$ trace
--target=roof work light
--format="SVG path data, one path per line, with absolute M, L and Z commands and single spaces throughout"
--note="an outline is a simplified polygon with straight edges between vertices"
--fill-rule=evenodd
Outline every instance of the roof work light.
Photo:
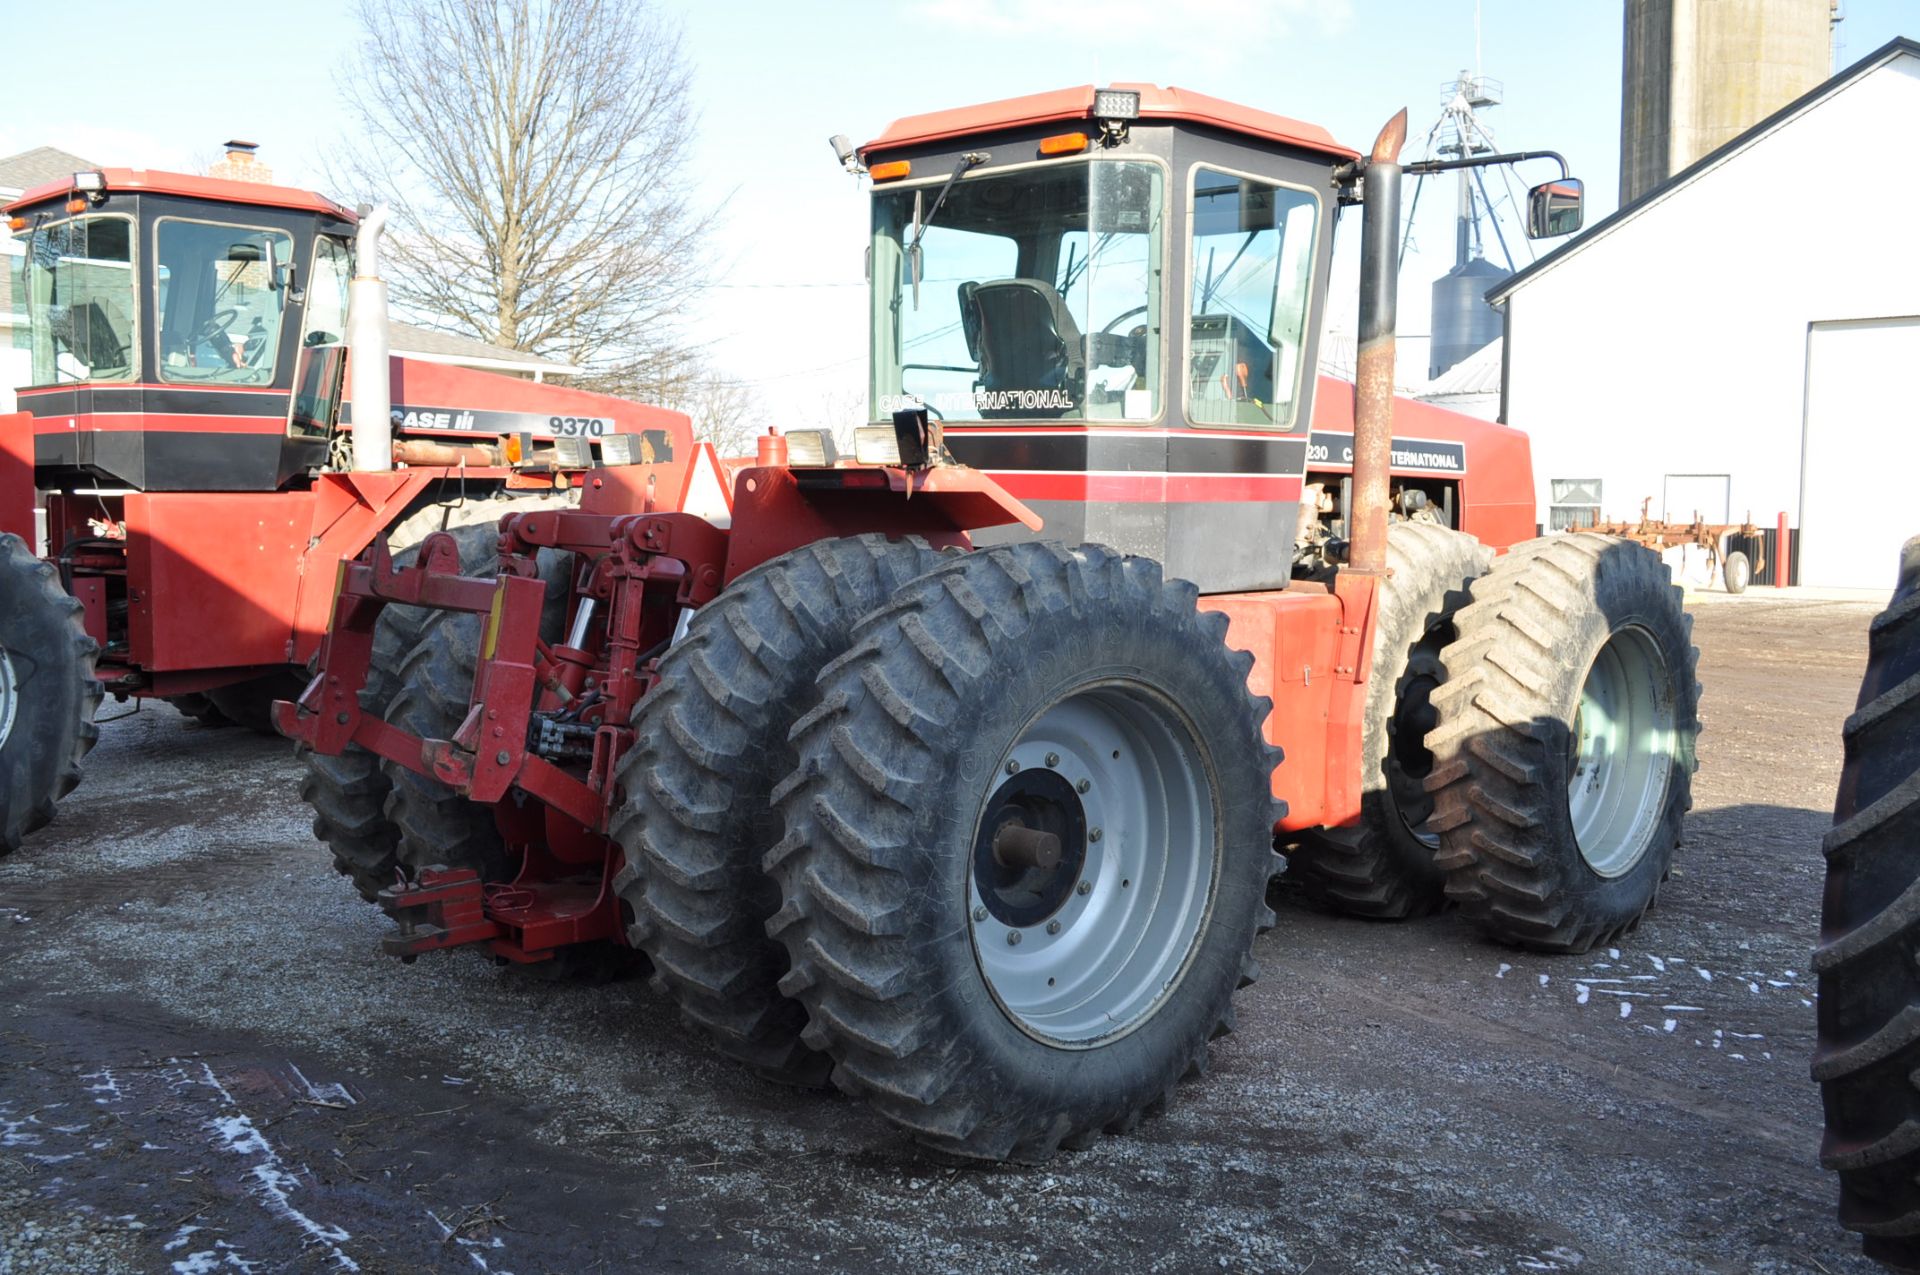
M 1095 89 L 1092 113 L 1100 125 L 1104 144 L 1110 146 L 1117 144 L 1127 136 L 1129 123 L 1139 118 L 1141 96 L 1138 91 L 1112 88 Z
M 1139 91 L 1111 88 L 1096 89 L 1092 114 L 1104 121 L 1133 121 L 1139 118 L 1140 96 Z

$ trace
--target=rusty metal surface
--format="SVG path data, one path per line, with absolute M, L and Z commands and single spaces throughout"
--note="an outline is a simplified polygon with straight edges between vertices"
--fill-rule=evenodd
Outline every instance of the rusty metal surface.
M 454 467 L 464 466 L 483 467 L 499 467 L 503 462 L 498 447 L 484 444 L 456 445 L 420 439 L 399 439 L 392 444 L 392 454 L 394 462 L 414 466 L 420 465 Z
M 1754 544 L 1752 570 L 1756 577 L 1766 566 L 1760 531 L 1749 519 L 1741 524 L 1709 524 L 1701 520 L 1697 511 L 1692 522 L 1683 523 L 1651 519 L 1649 515 L 1651 496 L 1643 500 L 1641 517 L 1637 522 L 1605 521 L 1577 529 L 1629 540 L 1656 550 L 1687 546 L 1703 547 L 1708 553 L 1708 572 L 1711 577 L 1725 557 L 1723 546 L 1729 536 L 1738 536 Z
M 1357 395 L 1354 449 L 1352 532 L 1348 570 L 1377 575 L 1385 570 L 1394 384 L 1395 338 L 1391 333 L 1362 345 L 1357 362 Z
M 1382 575 L 1386 570 L 1387 532 L 1392 441 L 1401 169 L 1397 160 L 1406 135 L 1407 113 L 1403 108 L 1380 130 L 1363 173 L 1363 225 L 1353 461 L 1353 505 L 1347 570 L 1364 575 Z

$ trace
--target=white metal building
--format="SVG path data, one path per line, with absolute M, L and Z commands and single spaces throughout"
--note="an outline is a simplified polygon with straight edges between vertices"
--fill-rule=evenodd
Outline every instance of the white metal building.
M 1654 517 L 1773 525 L 1782 510 L 1800 537 L 1799 583 L 1889 590 L 1900 543 L 1920 530 L 1920 392 L 1920 170 L 1912 146 L 1920 131 L 1920 42 L 1900 38 L 1770 116 L 1493 290 L 1488 298 L 1506 314 L 1505 420 L 1531 435 L 1542 522 L 1560 526 L 1589 517 L 1633 518 L 1648 497 Z

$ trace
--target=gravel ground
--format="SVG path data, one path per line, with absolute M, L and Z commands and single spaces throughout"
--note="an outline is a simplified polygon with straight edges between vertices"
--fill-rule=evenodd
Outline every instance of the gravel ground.
M 1021 1269 L 1469 1272 L 1859 1272 L 1872 1270 L 1832 1220 L 1834 1188 L 1817 1164 L 1819 1097 L 1808 1079 L 1822 836 L 1839 767 L 1838 729 L 1858 686 L 1870 605 L 1767 599 L 1696 599 L 1707 730 L 1682 865 L 1644 926 L 1622 948 L 1553 959 L 1492 947 L 1452 916 L 1381 926 L 1323 916 L 1276 888 L 1280 925 L 1260 942 L 1266 978 L 1240 996 L 1239 1027 L 1165 1118 L 1039 1169 L 965 1167 L 930 1158 L 852 1101 L 776 1089 L 713 1057 L 640 982 L 554 988 L 460 952 L 404 967 L 377 954 L 383 918 L 356 898 L 310 837 L 284 744 L 191 724 L 160 705 L 106 726 L 84 782 L 50 829 L 0 866 L 0 1272 L 825 1270 L 994 1271 Z

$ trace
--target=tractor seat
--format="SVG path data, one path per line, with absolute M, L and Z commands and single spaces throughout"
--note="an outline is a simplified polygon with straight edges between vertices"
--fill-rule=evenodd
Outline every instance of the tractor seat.
M 1053 286 L 1038 279 L 1014 278 L 960 284 L 959 296 L 963 330 L 970 355 L 981 369 L 975 388 L 983 391 L 1064 390 L 1075 406 L 1043 408 L 981 404 L 980 416 L 1057 416 L 1078 408 L 1084 387 L 1084 340 L 1071 313 Z

